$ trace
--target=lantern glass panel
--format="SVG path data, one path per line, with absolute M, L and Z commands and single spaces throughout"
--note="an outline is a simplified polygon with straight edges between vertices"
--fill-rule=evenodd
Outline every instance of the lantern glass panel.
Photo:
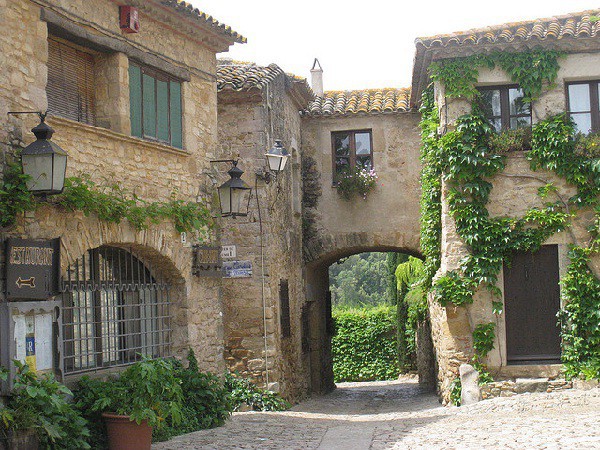
M 62 192 L 64 185 L 65 176 L 66 172 L 67 160 L 67 155 L 55 154 L 54 157 L 53 182 L 52 189 L 58 192 Z
M 231 190 L 229 186 L 225 184 L 218 188 L 218 192 L 221 208 L 221 212 L 223 216 L 230 215 L 232 211 L 231 210 L 232 203 L 231 202 Z
M 22 155 L 23 172 L 31 177 L 27 182 L 28 189 L 33 192 L 44 191 L 52 191 L 53 174 L 53 154 L 38 154 L 36 155 Z M 66 166 L 66 157 L 65 159 L 65 168 Z

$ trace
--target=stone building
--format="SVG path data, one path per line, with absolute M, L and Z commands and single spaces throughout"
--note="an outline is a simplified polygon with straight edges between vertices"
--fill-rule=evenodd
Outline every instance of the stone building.
M 455 378 L 460 364 L 471 360 L 474 354 L 472 333 L 479 324 L 495 323 L 494 347 L 484 360 L 494 378 L 507 379 L 522 377 L 556 377 L 561 369 L 561 347 L 556 315 L 565 304 L 560 294 L 559 279 L 563 277 L 569 262 L 567 255 L 570 244 L 586 246 L 591 236 L 587 230 L 594 222 L 594 213 L 587 208 L 573 208 L 574 217 L 566 229 L 549 237 L 537 252 L 517 252 L 511 256 L 512 264 L 505 263 L 495 286 L 502 292 L 499 298 L 493 297 L 489 290 L 480 287 L 475 294 L 473 304 L 462 307 L 451 306 L 443 307 L 430 299 L 430 310 L 440 389 L 444 399 L 448 399 L 450 382 Z M 544 83 L 541 94 L 530 102 L 524 97 L 523 90 L 507 72 L 499 68 L 479 67 L 476 85 L 483 98 L 483 110 L 499 131 L 523 126 L 528 127 L 556 114 L 566 112 L 576 121 L 578 132 L 598 132 L 596 93 L 600 71 L 600 55 L 599 26 L 591 11 L 566 16 L 495 26 L 466 32 L 417 39 L 411 105 L 417 104 L 423 91 L 430 82 L 428 69 L 433 62 L 443 62 L 448 58 L 461 58 L 476 55 L 492 55 L 496 52 L 523 52 L 533 50 L 560 50 L 558 74 L 552 84 Z M 543 209 L 548 200 L 540 197 L 538 189 L 550 182 L 556 189 L 556 200 L 567 202 L 578 191 L 552 171 L 531 169 L 527 151 L 514 151 L 506 154 L 506 168 L 488 180 L 493 186 L 487 207 L 491 218 L 519 218 L 532 208 Z M 458 233 L 455 222 L 450 212 L 448 197 L 449 187 L 445 182 L 442 188 L 441 259 L 438 277 L 459 269 L 470 250 Z M 455 129 L 457 118 L 471 111 L 471 101 L 450 96 L 442 82 L 436 82 L 434 95 L 440 118 L 440 131 L 447 132 Z M 502 302 L 502 314 L 493 314 L 493 300 Z M 598 277 L 600 261 L 596 255 L 591 261 Z
M 219 158 L 239 158 L 239 167 L 246 172 L 243 177 L 252 188 L 248 216 L 224 220 L 220 238 L 223 246 L 233 246 L 236 252 L 223 260 L 224 266 L 241 260 L 252 269 L 250 273 L 226 275 L 223 281 L 223 289 L 225 360 L 230 369 L 281 392 L 291 400 L 302 398 L 309 392 L 306 356 L 303 347 L 302 315 L 305 308 L 302 259 L 301 154 L 301 120 L 299 112 L 314 96 L 305 79 L 284 73 L 277 65 L 262 66 L 220 59 L 218 67 L 218 110 Z M 265 153 L 274 144 L 274 140 L 280 140 L 291 156 L 286 167 L 276 178 L 270 178 Z
M 56 131 L 52 140 L 68 152 L 67 177 L 83 177 L 107 193 L 113 185 L 123 196 L 135 196 L 142 202 L 177 200 L 194 203 L 212 190 L 209 160 L 216 158 L 217 134 L 216 53 L 226 51 L 232 44 L 246 42 L 241 35 L 183 2 L 151 0 L 126 2 L 135 9 L 126 17 L 114 1 L 11 0 L 0 5 L 0 64 L 3 76 L 0 86 L 0 142 L 4 165 L 34 138 L 28 130 L 40 120 L 34 115 L 7 115 L 8 111 L 48 111 L 47 123 Z M 13 358 L 26 359 L 41 371 L 53 370 L 65 381 L 85 372 L 94 372 L 130 363 L 143 353 L 155 356 L 182 355 L 192 347 L 205 370 L 223 371 L 223 327 L 221 317 L 220 280 L 192 276 L 192 235 L 185 241 L 170 219 L 148 224 L 147 229 L 139 230 L 124 219 L 117 223 L 100 220 L 96 214 L 69 211 L 50 198 L 40 200 L 35 210 L 18 215 L 12 226 L 0 230 L 0 238 L 60 239 L 60 294 L 47 300 L 27 301 L 27 294 L 14 299 L 15 287 L 3 283 L 0 306 L 2 313 L 0 341 L 2 365 L 8 366 Z M 215 232 L 208 232 L 203 242 L 216 242 Z M 2 260 L 4 270 L 13 260 Z

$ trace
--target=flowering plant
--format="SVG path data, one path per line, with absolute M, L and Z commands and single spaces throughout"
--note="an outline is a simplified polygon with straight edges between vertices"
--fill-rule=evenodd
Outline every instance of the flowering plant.
M 353 196 L 358 195 L 362 196 L 365 200 L 368 193 L 375 187 L 378 176 L 374 169 L 370 167 L 357 167 L 353 168 L 349 168 L 339 173 L 336 179 L 337 183 L 337 191 L 340 196 L 346 200 L 350 200 Z

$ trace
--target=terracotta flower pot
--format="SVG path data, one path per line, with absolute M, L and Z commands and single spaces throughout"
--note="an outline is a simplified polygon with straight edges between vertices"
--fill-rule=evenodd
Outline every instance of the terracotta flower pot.
M 111 413 L 103 413 L 102 416 L 106 424 L 110 450 L 150 450 L 152 441 L 152 427 L 148 426 L 147 420 L 138 425 L 135 421 L 131 421 L 129 416 L 119 415 Z

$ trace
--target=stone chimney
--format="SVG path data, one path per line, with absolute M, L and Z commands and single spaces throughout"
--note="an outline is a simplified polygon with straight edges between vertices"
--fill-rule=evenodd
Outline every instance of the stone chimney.
M 316 96 L 323 97 L 324 90 L 323 85 L 323 70 L 317 58 L 315 58 L 311 71 L 311 87 Z

